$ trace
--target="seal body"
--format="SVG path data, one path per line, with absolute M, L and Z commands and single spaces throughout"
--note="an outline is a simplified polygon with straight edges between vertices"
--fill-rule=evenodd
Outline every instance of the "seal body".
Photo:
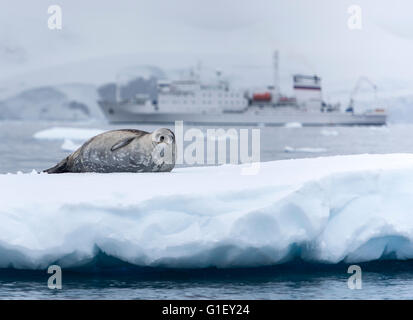
M 72 172 L 76 173 L 87 172 L 97 172 L 101 173 L 118 172 L 169 172 L 174 168 L 176 151 L 175 137 L 172 131 L 168 129 L 162 128 L 150 133 L 144 131 L 129 129 L 116 130 L 105 132 L 94 137 L 87 141 L 78 149 L 55 166 L 43 171 L 49 173 L 57 173 Z

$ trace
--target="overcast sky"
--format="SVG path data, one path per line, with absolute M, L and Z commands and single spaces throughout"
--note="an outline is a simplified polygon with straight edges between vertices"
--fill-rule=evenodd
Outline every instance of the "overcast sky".
M 413 70 L 410 66 L 413 53 L 413 20 L 411 16 L 413 2 L 406 0 L 381 1 L 307 0 L 161 0 L 131 1 L 75 0 L 55 1 L 35 0 L 0 0 L 0 67 L 3 71 L 2 78 L 51 66 L 111 56 L 136 55 L 142 64 L 156 64 L 167 68 L 182 67 L 200 60 L 207 66 L 222 69 L 228 73 L 244 74 L 243 81 L 271 82 L 271 56 L 274 49 L 279 49 L 282 85 L 287 86 L 293 73 L 315 73 L 322 76 L 326 90 L 332 94 L 352 88 L 359 75 L 366 75 L 386 91 L 407 91 L 413 84 Z M 47 29 L 47 7 L 53 4 L 59 4 L 63 12 L 63 29 L 59 31 Z M 346 24 L 349 17 L 348 6 L 356 4 L 362 8 L 362 30 L 350 30 Z

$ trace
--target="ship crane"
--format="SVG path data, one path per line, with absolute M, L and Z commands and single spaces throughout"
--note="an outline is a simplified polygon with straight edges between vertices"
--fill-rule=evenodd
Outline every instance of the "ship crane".
M 354 100 L 360 89 L 362 84 L 365 83 L 369 84 L 373 89 L 374 91 L 374 99 L 376 102 L 377 98 L 377 87 L 371 80 L 364 76 L 361 76 L 357 81 L 355 86 L 352 92 L 351 92 L 349 104 L 348 109 L 347 107 L 346 112 L 350 112 L 353 113 L 354 111 Z

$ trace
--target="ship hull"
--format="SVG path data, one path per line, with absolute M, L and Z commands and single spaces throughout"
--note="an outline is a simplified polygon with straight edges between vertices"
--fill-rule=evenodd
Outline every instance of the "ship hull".
M 198 114 L 194 113 L 168 113 L 156 111 L 152 112 L 136 112 L 126 108 L 118 108 L 112 104 L 100 103 L 101 108 L 110 123 L 143 123 L 166 124 L 174 123 L 176 121 L 182 121 L 189 124 L 208 125 L 214 125 L 218 124 L 227 125 L 258 125 L 283 126 L 289 123 L 299 123 L 304 126 L 344 126 L 367 125 L 373 125 L 377 126 L 386 124 L 386 114 L 356 114 L 333 112 L 318 113 L 296 112 L 277 112 L 264 114 L 247 112 L 241 113 Z

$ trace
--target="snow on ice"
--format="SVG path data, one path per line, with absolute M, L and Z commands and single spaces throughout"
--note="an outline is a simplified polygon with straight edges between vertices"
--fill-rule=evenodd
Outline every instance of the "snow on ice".
M 222 268 L 262 266 L 282 263 L 296 257 L 317 263 L 360 262 L 391 256 L 397 259 L 413 259 L 413 154 L 390 154 L 386 155 L 359 155 L 276 161 L 262 163 L 258 175 L 241 175 L 241 169 L 249 164 L 175 169 L 170 173 L 63 174 L 59 175 L 37 174 L 0 174 L 1 197 L 0 214 L 0 268 L 44 269 L 54 262 L 65 268 L 81 266 L 91 261 L 99 249 L 108 255 L 138 266 L 153 266 L 197 268 L 215 266 Z

